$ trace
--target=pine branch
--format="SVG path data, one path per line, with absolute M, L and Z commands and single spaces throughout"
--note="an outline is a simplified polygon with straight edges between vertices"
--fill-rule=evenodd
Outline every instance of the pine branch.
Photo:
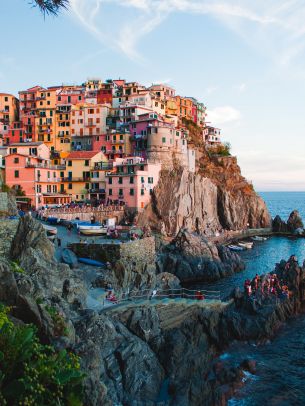
M 44 15 L 49 14 L 58 15 L 59 11 L 62 9 L 67 9 L 69 4 L 69 0 L 32 0 L 33 7 L 34 6 L 38 6 L 41 11 Z

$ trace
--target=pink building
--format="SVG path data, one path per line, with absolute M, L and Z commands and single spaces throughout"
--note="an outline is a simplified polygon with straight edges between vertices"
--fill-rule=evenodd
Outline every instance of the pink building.
M 7 133 L 3 138 L 4 145 L 9 145 L 13 143 L 19 143 L 23 142 L 30 141 L 26 136 L 22 122 L 15 122 L 11 124 Z
M 118 202 L 124 202 L 129 209 L 137 211 L 141 211 L 150 201 L 153 189 L 157 185 L 161 168 L 161 163 L 150 163 L 142 158 L 138 157 L 130 157 L 123 159 L 118 159 L 115 161 L 113 171 L 106 174 L 106 197 L 110 200 Z
M 82 86 L 63 86 L 56 89 L 56 105 L 59 106 L 69 106 L 78 104 L 84 102 L 85 96 L 84 90 Z M 47 89 L 51 89 L 53 88 L 49 88 Z
M 104 134 L 106 133 L 106 120 L 109 110 L 109 106 L 105 105 L 79 104 L 72 107 L 71 132 L 72 136 L 94 136 Z
M 71 202 L 71 197 L 65 193 L 63 184 L 60 177 L 61 173 L 65 168 L 64 166 L 57 166 L 51 165 L 50 156 L 50 152 L 47 146 L 42 143 L 18 143 L 10 145 L 8 154 L 5 158 L 5 172 L 6 184 L 11 187 L 18 189 L 22 189 L 30 200 L 32 207 L 39 208 L 48 205 L 55 205 L 67 203 Z

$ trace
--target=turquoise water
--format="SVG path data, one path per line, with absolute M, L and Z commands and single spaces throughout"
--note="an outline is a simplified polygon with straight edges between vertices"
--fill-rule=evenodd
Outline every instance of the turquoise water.
M 276 338 L 266 345 L 256 346 L 239 343 L 231 347 L 226 354 L 226 358 L 237 364 L 245 358 L 251 358 L 257 360 L 257 372 L 256 376 L 249 375 L 245 384 L 228 403 L 228 406 L 262 406 L 266 405 L 275 406 L 305 406 L 305 317 L 302 315 L 288 322 L 278 334 Z M 256 243 L 253 250 L 246 251 L 241 254 L 246 263 L 246 271 L 213 285 L 224 292 L 235 285 L 241 285 L 246 277 L 253 277 L 256 273 L 264 273 L 273 269 L 275 263 L 282 259 L 287 259 L 291 254 L 296 254 L 301 263 L 305 258 L 305 239 L 289 239 L 281 237 L 274 237 L 265 242 Z M 283 192 L 260 193 L 266 202 L 273 218 L 277 213 L 286 221 L 292 209 L 297 209 L 305 220 L 305 193 Z
M 286 221 L 288 218 L 292 210 L 297 209 L 300 213 L 303 219 L 305 219 L 305 192 L 260 192 L 259 195 L 264 199 L 267 204 L 270 213 L 273 218 L 278 214 Z

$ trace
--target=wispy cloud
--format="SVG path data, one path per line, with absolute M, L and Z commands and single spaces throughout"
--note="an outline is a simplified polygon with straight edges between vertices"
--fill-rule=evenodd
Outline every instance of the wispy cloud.
M 239 121 L 241 118 L 241 112 L 235 108 L 231 106 L 221 106 L 207 111 L 207 113 L 208 121 L 211 122 L 216 125 L 219 126 L 226 123 Z
M 153 31 L 173 13 L 177 13 L 209 15 L 218 18 L 221 22 L 237 32 L 246 40 L 266 51 L 283 65 L 287 64 L 305 50 L 305 28 L 303 22 L 305 18 L 305 4 L 303 0 L 251 0 L 71 0 L 71 7 L 73 14 L 81 24 L 101 42 L 124 53 L 133 60 L 141 61 L 142 58 L 138 51 L 138 44 L 144 37 Z M 111 28 L 103 29 L 109 10 L 109 6 L 114 7 L 124 18 L 124 9 L 128 11 L 126 19 L 122 18 L 119 24 L 113 24 Z

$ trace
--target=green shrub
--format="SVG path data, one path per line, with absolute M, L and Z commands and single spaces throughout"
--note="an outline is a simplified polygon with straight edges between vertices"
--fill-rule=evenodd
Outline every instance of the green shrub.
M 46 309 L 49 314 L 51 317 L 54 324 L 54 332 L 56 336 L 68 335 L 67 334 L 67 330 L 66 323 L 64 318 L 57 310 L 57 309 L 51 306 L 46 306 Z
M 28 406 L 82 406 L 82 381 L 85 375 L 80 371 L 79 357 L 64 350 L 58 352 L 51 346 L 41 344 L 38 339 L 36 333 L 36 328 L 30 325 L 23 325 L 15 326 L 7 318 L 8 309 L 0 305 L 0 404 L 15 406 L 19 405 Z
M 13 272 L 22 274 L 25 273 L 25 270 L 21 267 L 20 266 L 17 262 L 11 261 L 10 266 L 11 264 L 11 269 Z
M 4 184 L 2 184 L 1 189 L 2 192 L 7 192 L 7 193 L 11 191 L 10 187 L 8 185 Z

